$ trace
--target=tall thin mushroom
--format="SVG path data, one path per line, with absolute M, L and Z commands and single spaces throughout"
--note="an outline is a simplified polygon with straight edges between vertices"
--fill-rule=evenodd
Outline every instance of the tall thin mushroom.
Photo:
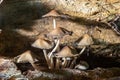
M 48 57 L 47 52 L 47 51 L 45 50 L 50 49 L 54 47 L 54 42 L 49 41 L 48 39 L 40 38 L 36 40 L 32 45 L 32 47 L 37 47 L 35 48 L 43 49 L 43 52 L 46 60 L 49 67 L 50 69 L 51 64 Z
M 53 17 L 53 27 L 55 30 L 56 26 L 56 19 L 54 18 L 62 16 L 55 10 L 53 10 L 51 11 L 46 14 L 42 16 L 43 18 L 48 17 Z

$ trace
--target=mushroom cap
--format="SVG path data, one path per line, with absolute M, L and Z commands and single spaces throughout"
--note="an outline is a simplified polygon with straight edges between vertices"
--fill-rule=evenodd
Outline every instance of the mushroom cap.
M 84 35 L 81 41 L 77 43 L 79 44 L 76 45 L 81 46 L 86 46 L 90 45 L 94 43 L 92 37 L 87 34 L 84 34 Z
M 55 39 L 58 38 L 56 39 L 60 38 L 59 39 L 63 37 L 65 35 L 71 35 L 72 33 L 72 32 L 60 27 L 56 27 L 55 29 L 48 34 L 47 33 L 47 37 L 51 37 L 51 38 Z
M 57 17 L 62 16 L 55 10 L 53 10 L 44 15 L 41 17 Z
M 42 49 L 51 49 L 54 45 L 54 43 L 44 38 L 40 38 L 36 40 L 32 45 L 32 47 L 34 47 Z
M 37 61 L 37 59 L 38 59 L 36 55 L 34 54 L 29 50 L 26 51 L 20 55 L 19 55 L 17 60 L 15 61 L 18 63 L 26 62 L 35 63 L 33 62 Z
M 77 54 L 78 54 L 75 48 L 67 46 L 66 46 L 64 47 L 63 47 L 61 51 L 55 54 L 57 57 L 72 57 L 76 55 Z

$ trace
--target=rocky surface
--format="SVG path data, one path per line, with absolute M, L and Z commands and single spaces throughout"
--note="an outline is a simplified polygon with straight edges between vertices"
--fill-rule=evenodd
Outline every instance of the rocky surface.
M 119 7 L 120 3 L 119 0 L 56 0 L 58 1 L 54 0 L 45 0 L 43 1 L 41 0 L 41 2 L 49 6 L 53 7 L 57 9 L 62 10 L 62 12 L 68 13 L 72 15 L 82 17 L 80 16 L 88 17 L 93 16 L 94 18 L 95 19 L 102 18 L 102 19 L 111 14 L 118 13 L 120 13 L 120 11 Z
M 67 69 L 55 70 L 57 69 L 50 70 L 46 68 L 46 69 L 41 71 L 37 70 L 33 70 L 25 69 L 28 71 L 22 72 L 21 73 L 21 69 L 15 65 L 12 61 L 12 60 L 4 58 L 0 58 L 0 79 L 8 79 L 13 80 L 18 79 L 22 79 L 37 80 L 57 80 L 55 79 L 60 80 L 67 80 L 65 79 L 74 80 L 82 79 L 85 80 L 110 80 L 119 79 L 120 73 L 119 75 L 120 69 L 116 67 L 112 68 L 106 68 L 108 69 L 98 67 L 92 70 L 88 70 L 84 71 L 76 69 L 72 69 L 66 68 Z M 21 67 L 25 68 L 24 64 L 18 66 L 23 66 Z M 29 67 L 31 66 L 26 66 Z
M 20 78 L 24 77 L 21 73 L 21 71 L 16 69 L 18 68 L 17 67 L 10 59 L 0 58 L 0 78 L 4 79 L 8 79 L 12 77 L 13 76 L 18 77 L 16 78 Z

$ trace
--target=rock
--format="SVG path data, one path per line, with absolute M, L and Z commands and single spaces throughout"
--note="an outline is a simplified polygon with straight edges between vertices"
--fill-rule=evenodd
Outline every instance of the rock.
M 84 61 L 80 61 L 79 64 L 78 63 L 75 67 L 75 69 L 82 70 L 87 70 L 89 68 L 89 64 L 88 63 Z
M 19 77 L 23 76 L 19 70 L 18 71 L 16 66 L 10 59 L 0 58 L 0 78 L 7 79 L 11 78 L 12 76 Z

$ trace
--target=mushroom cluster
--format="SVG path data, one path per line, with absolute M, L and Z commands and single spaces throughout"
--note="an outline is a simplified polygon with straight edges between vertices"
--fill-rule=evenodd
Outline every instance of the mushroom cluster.
M 48 33 L 43 36 L 45 37 L 39 38 L 32 43 L 31 46 L 43 50 L 44 56 L 45 58 L 49 69 L 53 69 L 70 68 L 75 68 L 76 64 L 76 61 L 82 53 L 83 53 L 87 46 L 91 46 L 89 45 L 93 44 L 93 40 L 91 36 L 87 34 L 84 34 L 82 38 L 77 44 L 77 46 L 80 46 L 82 48 L 80 52 L 76 52 L 78 51 L 71 45 L 72 46 L 66 45 L 68 46 L 62 46 L 64 45 L 60 44 L 62 38 L 67 35 L 71 36 L 73 32 L 66 29 L 65 28 L 56 26 L 56 22 L 55 18 L 57 17 L 61 17 L 61 15 L 54 10 L 53 10 L 45 15 L 42 16 L 46 18 L 48 17 L 52 17 L 53 19 L 53 30 Z M 37 56 L 30 51 L 29 50 L 27 51 L 15 58 L 15 61 L 18 63 L 24 62 L 28 62 L 32 65 L 34 69 L 40 70 L 39 65 L 38 67 L 35 63 L 40 60 L 39 57 L 40 56 Z
M 93 40 L 92 40 L 91 36 L 87 35 L 88 34 L 83 35 L 83 39 L 78 43 L 78 46 L 84 46 L 80 52 L 78 53 L 74 47 L 70 46 L 64 46 L 61 50 L 60 45 L 61 45 L 60 42 L 62 38 L 66 35 L 67 35 L 71 36 L 72 34 L 72 32 L 62 27 L 60 27 L 56 26 L 56 22 L 55 18 L 57 17 L 61 17 L 61 15 L 54 10 L 52 10 L 52 11 L 48 13 L 45 15 L 43 15 L 44 18 L 51 17 L 53 18 L 53 30 L 50 32 L 46 34 L 45 33 L 45 38 L 40 39 L 40 38 L 35 41 L 32 45 L 32 46 L 43 50 L 44 55 L 49 68 L 50 69 L 57 68 L 55 69 L 66 68 L 74 68 L 74 67 L 76 63 L 77 58 L 83 53 L 86 48 L 86 46 L 93 44 Z M 49 53 L 48 51 L 49 48 Z

